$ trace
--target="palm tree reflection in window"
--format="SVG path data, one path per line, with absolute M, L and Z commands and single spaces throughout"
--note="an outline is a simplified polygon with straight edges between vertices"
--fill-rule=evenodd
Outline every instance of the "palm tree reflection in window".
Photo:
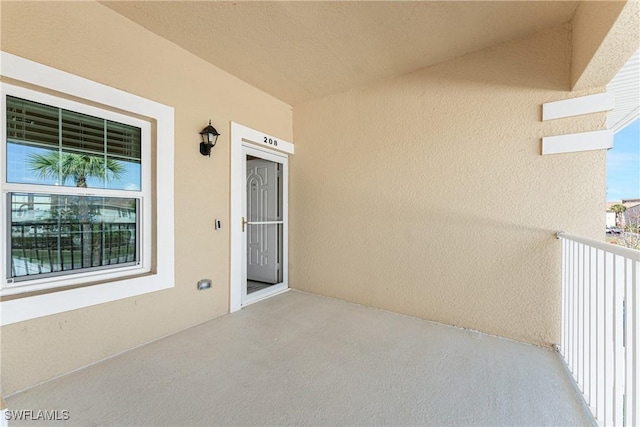
M 63 186 L 70 178 L 75 182 L 76 187 L 87 188 L 87 178 L 93 178 L 99 179 L 106 183 L 110 181 L 119 179 L 125 169 L 119 161 L 86 154 L 62 153 L 52 151 L 46 154 L 32 154 L 29 158 L 31 169 L 40 179 L 54 179 Z
M 54 151 L 45 154 L 33 154 L 28 157 L 32 172 L 42 179 L 55 179 L 60 185 L 64 185 L 68 180 L 73 180 L 76 187 L 87 188 L 87 179 L 93 178 L 103 181 L 105 184 L 112 180 L 116 180 L 120 178 L 124 170 L 122 164 L 115 160 L 86 154 L 62 153 Z M 78 205 L 78 215 L 77 220 L 80 226 L 82 238 L 82 267 L 91 267 L 95 261 L 92 256 L 98 254 L 96 247 L 100 245 L 99 239 L 92 239 L 91 213 L 89 203 L 86 197 L 80 197 Z

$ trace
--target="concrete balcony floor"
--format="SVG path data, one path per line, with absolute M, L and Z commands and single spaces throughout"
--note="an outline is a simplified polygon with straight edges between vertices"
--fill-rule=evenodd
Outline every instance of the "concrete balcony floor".
M 67 409 L 70 415 L 70 421 L 42 422 L 49 425 L 468 425 L 585 425 L 592 423 L 556 353 L 537 347 L 305 293 L 290 291 L 245 308 L 239 312 L 216 319 L 9 397 L 7 401 L 9 409 Z

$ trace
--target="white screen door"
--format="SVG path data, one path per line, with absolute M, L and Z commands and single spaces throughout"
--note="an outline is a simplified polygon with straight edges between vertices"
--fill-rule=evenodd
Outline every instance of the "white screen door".
M 287 162 L 286 157 L 244 145 L 242 151 L 246 175 L 245 196 L 243 200 L 243 237 L 244 249 L 242 304 L 246 304 L 286 289 L 286 248 Z
M 282 221 L 279 206 L 280 199 L 278 182 L 280 171 L 278 163 L 267 160 L 252 158 L 247 158 L 246 162 L 247 180 L 246 184 L 247 200 L 246 226 L 247 240 L 247 280 L 265 283 L 274 284 L 279 282 L 279 257 L 280 237 L 278 232 Z

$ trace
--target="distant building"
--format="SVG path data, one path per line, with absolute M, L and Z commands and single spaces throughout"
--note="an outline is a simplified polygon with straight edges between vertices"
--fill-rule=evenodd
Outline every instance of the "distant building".
M 41 195 L 13 194 L 11 201 L 11 213 L 13 223 L 40 222 L 55 221 L 62 212 L 68 212 L 67 216 L 61 215 L 68 220 L 77 221 L 77 204 L 79 199 L 76 195 L 70 197 L 51 195 Z M 88 197 L 89 215 L 91 222 L 120 223 L 136 223 L 136 206 L 135 199 L 123 199 L 96 197 Z
M 616 227 L 616 214 L 611 209 L 612 205 L 621 204 L 627 208 L 622 216 L 620 226 L 624 227 L 629 224 L 635 224 L 640 223 L 640 199 L 625 199 L 618 201 L 611 201 L 606 203 L 606 227 Z
M 623 216 L 623 226 L 635 224 L 640 224 L 640 199 L 629 199 L 627 200 L 622 200 L 622 204 L 627 208 Z

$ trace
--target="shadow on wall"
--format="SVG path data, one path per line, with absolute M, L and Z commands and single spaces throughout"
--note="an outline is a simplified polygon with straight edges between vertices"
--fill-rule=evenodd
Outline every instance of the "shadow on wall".
M 534 35 L 515 41 L 511 41 L 462 56 L 414 73 L 418 79 L 422 79 L 422 72 L 428 72 L 431 78 L 441 78 L 447 80 L 455 80 L 459 84 L 465 81 L 518 88 L 548 89 L 562 91 L 570 91 L 571 30 L 569 24 L 565 24 L 558 27 L 541 31 Z
M 290 278 L 293 287 L 410 315 L 543 345 L 558 343 L 560 295 L 560 245 L 553 235 L 561 229 L 589 237 L 603 230 L 598 217 L 604 195 L 604 153 L 592 151 L 568 156 L 540 156 L 540 140 L 542 136 L 598 129 L 606 115 L 544 123 L 540 121 L 540 104 L 569 95 L 570 30 L 564 25 L 521 39 L 457 58 L 417 72 L 298 106 L 293 120 L 298 154 L 291 164 L 291 191 L 292 197 Z
M 560 277 L 560 247 L 555 238 L 555 230 L 519 224 L 510 220 L 474 213 L 474 209 L 458 210 L 454 207 L 416 203 L 416 198 L 400 191 L 383 199 L 373 188 L 356 197 L 366 205 L 355 205 L 347 201 L 354 196 L 347 191 L 328 188 L 328 192 L 335 195 L 323 211 L 325 215 L 311 226 L 301 218 L 311 217 L 305 212 L 297 212 L 298 221 L 292 220 L 292 234 L 304 235 L 307 244 L 337 248 L 332 253 L 323 252 L 321 261 L 312 247 L 296 247 L 292 269 L 303 268 L 305 284 L 301 289 L 462 327 L 468 327 L 545 346 L 557 342 L 559 332 L 546 327 L 534 337 L 527 331 L 512 327 L 515 319 L 545 318 L 550 326 L 558 316 L 559 298 L 553 287 Z M 538 283 L 537 287 L 522 286 L 532 281 Z M 335 287 L 326 287 L 326 283 L 334 283 Z

